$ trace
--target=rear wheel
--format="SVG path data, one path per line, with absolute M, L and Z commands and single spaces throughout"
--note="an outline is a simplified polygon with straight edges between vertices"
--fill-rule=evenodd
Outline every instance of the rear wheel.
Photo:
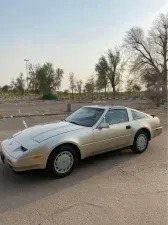
M 134 142 L 132 150 L 135 153 L 140 154 L 144 152 L 147 148 L 149 143 L 149 137 L 147 132 L 143 130 L 140 130 L 135 136 Z
M 78 161 L 78 157 L 77 153 L 75 149 L 69 145 L 64 145 L 55 149 L 51 154 L 48 160 L 47 166 L 47 170 L 48 172 L 51 176 L 61 178 L 66 176 L 70 174 L 76 165 Z

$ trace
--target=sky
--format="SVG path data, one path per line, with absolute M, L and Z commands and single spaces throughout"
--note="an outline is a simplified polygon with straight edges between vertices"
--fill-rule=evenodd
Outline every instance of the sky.
M 76 79 L 81 79 L 85 82 L 90 75 L 94 74 L 94 66 L 100 56 L 116 45 L 121 45 L 125 34 L 132 26 L 140 26 L 145 29 L 149 29 L 152 23 L 160 12 L 168 12 L 168 0 L 61 0 L 0 0 L 0 86 L 6 84 L 10 84 L 12 78 L 16 78 L 22 71 L 26 78 L 26 68 L 24 59 L 28 59 L 33 64 L 39 63 L 52 62 L 55 69 L 59 67 L 64 70 L 64 77 L 61 89 L 67 89 L 69 86 L 68 76 L 70 72 L 74 72 Z

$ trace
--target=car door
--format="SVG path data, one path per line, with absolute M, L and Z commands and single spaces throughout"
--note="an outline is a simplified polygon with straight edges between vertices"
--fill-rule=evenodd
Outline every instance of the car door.
M 109 124 L 109 128 L 102 128 L 104 129 L 95 128 L 93 132 L 94 146 L 95 153 L 96 153 L 110 149 L 115 149 L 124 147 L 128 146 L 131 140 L 132 134 L 131 127 L 127 110 L 125 109 L 110 109 L 106 114 L 102 121 Z

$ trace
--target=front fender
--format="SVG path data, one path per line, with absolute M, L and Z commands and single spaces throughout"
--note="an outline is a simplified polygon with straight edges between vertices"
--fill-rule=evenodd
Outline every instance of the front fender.
M 90 146 L 93 142 L 93 129 L 88 127 L 83 129 L 82 129 L 77 132 L 75 131 L 68 134 L 61 135 L 54 137 L 53 137 L 45 141 L 45 147 L 47 156 L 49 156 L 52 151 L 59 146 L 65 144 L 72 144 L 76 146 L 79 150 L 81 155 L 81 158 L 83 158 L 85 157 L 85 153 L 86 147 L 84 146 Z

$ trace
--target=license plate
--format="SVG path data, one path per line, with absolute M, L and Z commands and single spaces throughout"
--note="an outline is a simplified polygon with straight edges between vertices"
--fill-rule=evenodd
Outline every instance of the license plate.
M 0 152 L 0 156 L 3 163 L 5 163 L 5 156 L 1 153 Z

